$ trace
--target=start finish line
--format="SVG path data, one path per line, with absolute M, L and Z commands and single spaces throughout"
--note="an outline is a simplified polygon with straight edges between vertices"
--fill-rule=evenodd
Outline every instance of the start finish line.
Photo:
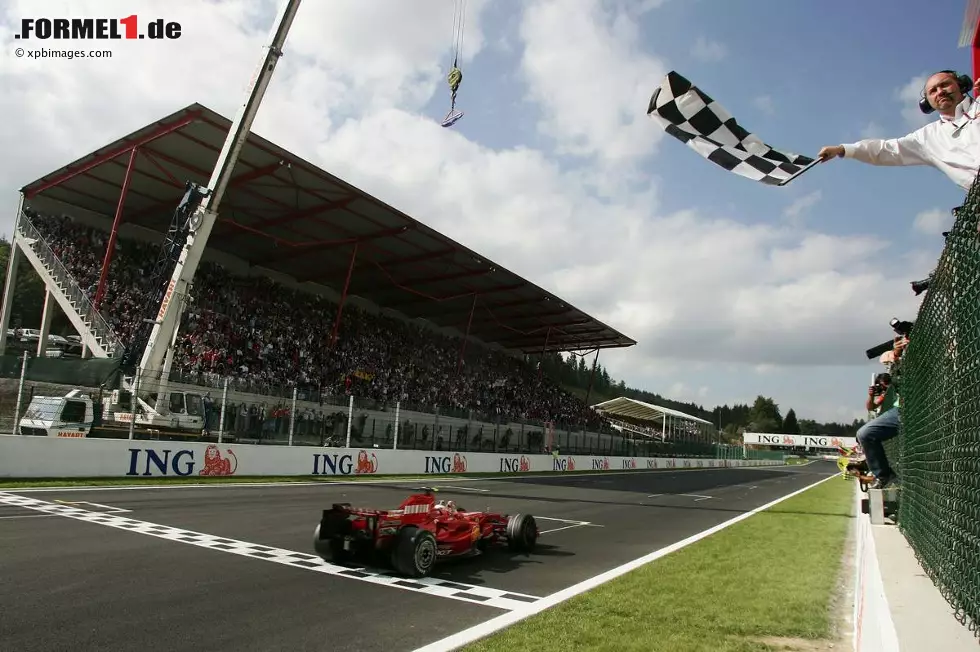
M 752 444 L 785 447 L 803 447 L 828 449 L 847 448 L 854 448 L 857 443 L 855 437 L 813 436 L 767 433 L 743 433 L 743 444 Z

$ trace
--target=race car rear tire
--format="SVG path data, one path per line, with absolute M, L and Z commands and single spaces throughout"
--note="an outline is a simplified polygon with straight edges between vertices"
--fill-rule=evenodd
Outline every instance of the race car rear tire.
M 342 540 L 335 537 L 330 537 L 322 540 L 320 536 L 321 524 L 318 523 L 314 531 L 314 549 L 318 556 L 327 561 L 338 563 L 344 563 L 350 560 L 353 555 L 348 551 L 344 550 Z
M 430 574 L 435 563 L 437 555 L 437 544 L 435 536 L 429 531 L 413 526 L 405 526 L 397 533 L 391 554 L 391 562 L 396 571 L 404 575 L 417 578 L 426 576 Z
M 536 522 L 533 516 L 525 514 L 515 514 L 510 516 L 506 527 L 506 531 L 508 546 L 512 551 L 521 552 L 529 552 L 533 550 L 536 544 L 538 533 Z

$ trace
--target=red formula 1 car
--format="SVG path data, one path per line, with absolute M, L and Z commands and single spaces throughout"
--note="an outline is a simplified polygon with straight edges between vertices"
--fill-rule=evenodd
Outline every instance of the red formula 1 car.
M 451 501 L 436 501 L 433 488 L 422 487 L 393 510 L 381 510 L 351 507 L 349 503 L 339 503 L 324 511 L 314 533 L 314 549 L 321 558 L 340 563 L 349 562 L 358 557 L 379 557 L 401 574 L 413 577 L 429 575 L 437 560 L 480 555 L 494 545 L 506 544 L 511 551 L 528 552 L 534 549 L 539 531 L 533 516 L 525 514 L 508 515 L 485 512 L 470 512 L 458 507 Z

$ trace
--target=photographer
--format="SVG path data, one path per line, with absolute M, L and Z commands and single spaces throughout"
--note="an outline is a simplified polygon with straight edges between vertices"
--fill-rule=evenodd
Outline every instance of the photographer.
M 868 400 L 866 402 L 866 410 L 880 416 L 885 397 L 891 384 L 891 375 L 885 371 L 876 375 L 874 382 L 869 388 Z
M 895 479 L 896 475 L 889 463 L 882 443 L 897 436 L 900 428 L 899 400 L 896 395 L 893 403 L 889 408 L 887 401 L 889 390 L 894 391 L 891 374 L 886 372 L 877 375 L 874 383 L 869 389 L 869 395 L 865 405 L 869 411 L 879 414 L 859 429 L 856 438 L 865 455 L 869 469 L 876 479 L 871 489 L 882 489 Z M 896 319 L 891 324 L 897 335 L 893 341 L 893 348 L 883 356 L 883 360 L 893 372 L 908 344 L 911 327 L 910 322 L 901 322 Z

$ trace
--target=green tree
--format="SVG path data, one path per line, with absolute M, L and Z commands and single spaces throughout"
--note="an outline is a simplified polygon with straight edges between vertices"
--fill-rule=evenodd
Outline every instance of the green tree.
M 792 434 L 796 435 L 801 434 L 800 426 L 798 423 L 795 411 L 791 408 L 787 413 L 782 424 L 782 432 L 786 434 Z

